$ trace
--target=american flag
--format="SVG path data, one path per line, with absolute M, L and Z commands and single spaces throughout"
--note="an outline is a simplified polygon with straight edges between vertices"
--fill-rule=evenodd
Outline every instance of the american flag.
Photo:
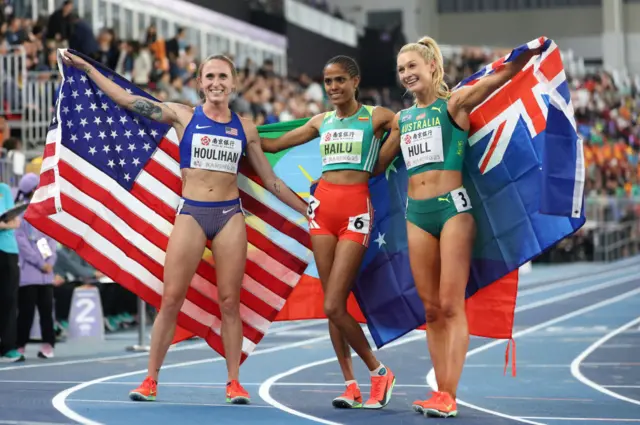
M 181 193 L 178 140 L 174 129 L 167 125 L 155 122 L 120 107 L 104 94 L 83 72 L 62 63 L 59 51 L 58 64 L 62 80 L 44 150 L 40 184 L 24 217 L 33 225 L 75 251 L 93 266 L 155 307 L 160 308 L 165 254 Z M 248 256 L 240 297 L 243 326 L 243 361 L 263 337 L 308 265 L 311 255 L 308 233 L 297 222 L 302 217 L 268 192 L 244 158 L 238 176 L 242 205 L 247 214 Z M 224 356 L 221 336 L 221 315 L 217 300 L 216 275 L 214 267 L 203 258 L 192 281 L 178 319 L 179 326 L 205 339 L 214 350 Z M 152 99 L 149 95 L 112 71 L 92 61 L 95 68 L 129 92 Z

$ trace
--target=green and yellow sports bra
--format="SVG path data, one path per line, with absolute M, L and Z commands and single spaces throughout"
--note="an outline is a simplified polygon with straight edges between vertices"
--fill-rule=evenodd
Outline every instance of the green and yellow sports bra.
M 377 162 L 380 149 L 380 139 L 376 138 L 373 125 L 373 112 L 375 106 L 363 105 L 354 115 L 340 119 L 336 117 L 335 111 L 327 112 L 319 130 L 320 138 L 320 150 L 322 161 L 322 172 L 346 169 L 371 172 Z
M 427 107 L 418 107 L 414 106 L 401 111 L 399 121 L 401 149 L 409 176 L 432 170 L 452 170 L 461 171 L 463 166 L 465 152 L 468 140 L 468 131 L 460 129 L 449 114 L 447 108 L 447 101 L 443 99 L 438 99 Z

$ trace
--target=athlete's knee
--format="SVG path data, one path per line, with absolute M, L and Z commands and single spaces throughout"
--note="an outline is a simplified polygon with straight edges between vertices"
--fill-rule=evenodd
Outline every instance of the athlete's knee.
M 162 298 L 162 302 L 160 310 L 161 312 L 165 312 L 165 314 L 175 315 L 176 317 L 184 302 L 185 296 L 181 291 L 177 291 L 165 288 Z
M 222 315 L 229 317 L 230 316 L 239 316 L 239 307 L 240 303 L 239 301 L 239 297 L 235 295 L 226 295 L 219 297 L 219 305 Z
M 439 321 L 443 317 L 441 307 L 439 302 L 430 300 L 423 300 L 423 304 L 425 309 L 425 318 L 427 323 L 433 323 Z
M 443 318 L 447 320 L 454 318 L 462 314 L 465 314 L 465 306 L 464 299 L 460 299 L 459 297 L 445 296 L 440 298 L 440 312 Z
M 337 321 L 347 313 L 345 303 L 339 300 L 334 299 L 330 298 L 326 298 L 324 304 L 324 312 L 328 319 L 333 321 Z

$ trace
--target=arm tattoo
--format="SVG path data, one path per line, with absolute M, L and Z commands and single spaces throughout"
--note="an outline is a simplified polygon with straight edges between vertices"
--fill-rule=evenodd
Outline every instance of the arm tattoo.
M 135 99 L 132 104 L 132 110 L 146 117 L 153 119 L 158 119 L 162 118 L 163 114 L 161 107 L 155 103 L 148 100 L 142 99 Z
M 280 189 L 280 182 L 281 181 L 277 180 L 273 183 L 274 191 L 275 193 L 280 194 L 281 190 Z

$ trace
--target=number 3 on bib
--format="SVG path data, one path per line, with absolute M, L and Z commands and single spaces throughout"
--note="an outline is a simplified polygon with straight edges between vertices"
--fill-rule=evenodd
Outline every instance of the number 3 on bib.
M 463 212 L 469 210 L 472 208 L 470 199 L 465 188 L 463 187 L 450 192 L 453 199 L 457 212 Z
M 357 216 L 351 217 L 349 219 L 349 223 L 347 229 L 351 231 L 363 234 L 369 234 L 370 228 L 370 217 L 369 213 L 364 213 Z

